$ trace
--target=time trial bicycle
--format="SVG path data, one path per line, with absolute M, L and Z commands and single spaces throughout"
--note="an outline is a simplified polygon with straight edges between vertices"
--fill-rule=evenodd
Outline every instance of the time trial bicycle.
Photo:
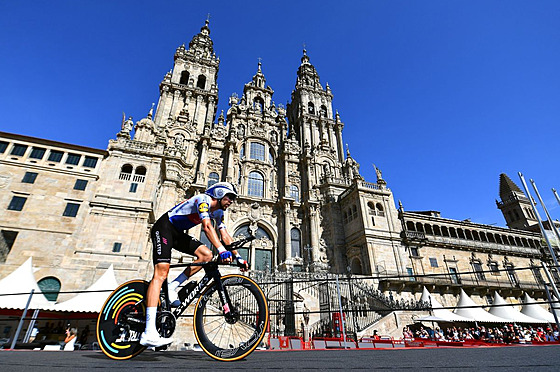
M 175 331 L 177 320 L 194 300 L 198 298 L 194 311 L 193 320 L 195 336 L 202 350 L 212 358 L 222 361 L 235 361 L 244 358 L 254 351 L 262 341 L 268 328 L 269 310 L 265 295 L 257 283 L 244 275 L 237 274 L 221 275 L 218 268 L 221 263 L 215 259 L 205 263 L 175 264 L 169 267 L 203 266 L 205 274 L 199 282 L 191 281 L 178 292 L 181 303 L 177 308 L 171 308 L 167 291 L 167 281 L 162 285 L 156 321 L 157 330 L 162 337 L 171 337 Z M 99 314 L 97 324 L 97 337 L 100 348 L 109 358 L 120 360 L 130 359 L 143 351 L 147 348 L 139 343 L 140 337 L 145 328 L 146 308 L 145 298 L 149 282 L 139 279 L 129 281 L 121 285 L 110 294 Z M 256 237 L 250 236 L 224 247 L 229 250 L 236 250 Z M 167 346 L 155 350 L 165 350 Z

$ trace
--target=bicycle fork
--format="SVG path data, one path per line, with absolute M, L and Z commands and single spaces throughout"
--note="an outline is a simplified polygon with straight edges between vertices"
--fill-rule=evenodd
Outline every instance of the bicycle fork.
M 216 271 L 213 276 L 219 296 L 220 301 L 222 306 L 222 310 L 227 323 L 231 324 L 236 323 L 238 319 L 238 315 L 236 310 L 231 304 L 230 298 L 226 289 L 221 280 L 220 273 Z

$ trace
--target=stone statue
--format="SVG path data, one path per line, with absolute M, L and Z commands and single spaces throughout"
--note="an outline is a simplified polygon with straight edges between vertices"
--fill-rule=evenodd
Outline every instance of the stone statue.
M 273 144 L 277 144 L 278 139 L 278 135 L 276 131 L 271 131 L 271 141 Z
M 122 129 L 123 132 L 130 133 L 130 132 L 133 128 L 134 124 L 132 118 L 132 116 L 129 116 L 128 120 L 125 121 L 125 115 L 123 111 Z
M 239 125 L 237 131 L 237 135 L 239 139 L 243 139 L 245 136 L 245 129 L 244 125 Z
M 174 139 L 174 146 L 179 149 L 182 149 L 185 137 L 181 134 L 177 134 Z

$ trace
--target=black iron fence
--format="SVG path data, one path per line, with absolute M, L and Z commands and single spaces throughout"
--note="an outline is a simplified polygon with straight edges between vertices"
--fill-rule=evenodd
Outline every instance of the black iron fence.
M 356 334 L 366 329 L 385 315 L 396 309 L 405 309 L 427 310 L 430 305 L 421 301 L 396 299 L 379 291 L 375 286 L 366 279 L 362 279 L 354 276 L 344 276 L 326 273 L 284 272 L 275 272 L 271 273 L 254 271 L 249 274 L 258 281 L 265 293 L 269 302 L 271 331 L 272 335 L 301 336 L 307 331 L 310 337 L 321 336 L 339 336 L 342 331 L 343 322 L 347 333 Z

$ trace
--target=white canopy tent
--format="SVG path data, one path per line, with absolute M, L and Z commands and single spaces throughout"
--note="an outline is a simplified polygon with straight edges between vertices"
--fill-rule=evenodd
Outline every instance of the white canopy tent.
M 549 323 L 555 323 L 554 315 L 550 312 L 547 311 L 542 307 L 532 298 L 526 293 L 524 299 L 524 303 L 522 308 L 521 313 L 536 319 L 540 319 Z
M 114 274 L 113 265 L 111 265 L 103 275 L 99 279 L 83 292 L 78 294 L 74 297 L 64 302 L 55 304 L 52 310 L 59 311 L 84 312 L 99 312 L 110 293 L 109 291 L 113 291 L 118 285 Z
M 523 323 L 547 323 L 545 320 L 537 319 L 521 313 L 508 303 L 495 291 L 493 303 L 489 311 L 489 313 L 507 320 L 510 322 Z
M 48 301 L 46 297 L 42 294 L 34 275 L 32 264 L 32 258 L 30 257 L 19 267 L 7 276 L 0 280 L 0 308 L 7 309 L 25 309 L 31 291 L 36 290 L 29 306 L 30 309 L 48 309 L 52 307 L 54 302 Z
M 443 309 L 443 306 L 435 299 L 424 286 L 422 295 L 421 300 L 432 304 L 433 315 L 417 319 L 417 321 L 432 321 L 439 322 L 437 321 L 456 322 L 471 322 L 475 320 L 473 320 L 456 314 L 446 309 Z
M 468 318 L 472 319 L 478 322 L 505 323 L 509 322 L 508 320 L 491 314 L 484 310 L 478 305 L 461 289 L 460 297 L 456 308 L 454 311 L 455 314 Z

